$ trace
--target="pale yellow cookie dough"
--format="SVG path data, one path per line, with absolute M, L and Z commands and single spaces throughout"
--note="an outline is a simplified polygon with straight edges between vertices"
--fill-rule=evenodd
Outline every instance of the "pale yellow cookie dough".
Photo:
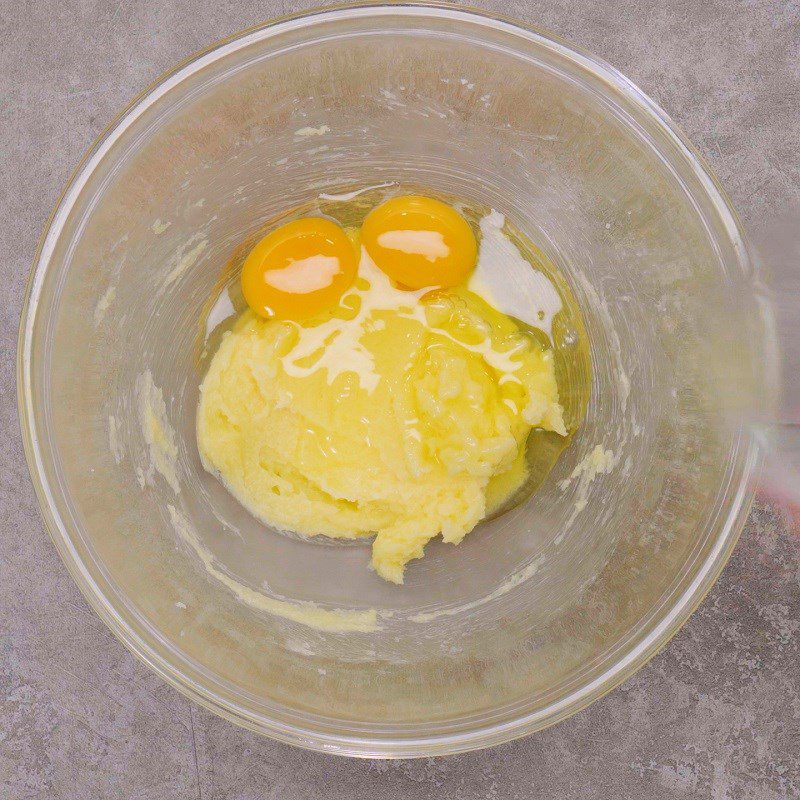
M 440 533 L 445 542 L 457 544 L 493 507 L 497 507 L 526 480 L 525 445 L 532 426 L 566 434 L 554 371 L 552 351 L 540 347 L 510 319 L 464 288 L 434 294 L 404 292 L 394 288 L 363 252 L 358 279 L 336 310 L 306 323 L 266 321 L 246 311 L 222 341 L 202 385 L 197 424 L 199 450 L 206 468 L 219 476 L 241 503 L 266 524 L 305 535 L 350 538 L 374 535 L 372 565 L 384 579 L 402 584 L 405 564 L 422 556 L 425 544 Z

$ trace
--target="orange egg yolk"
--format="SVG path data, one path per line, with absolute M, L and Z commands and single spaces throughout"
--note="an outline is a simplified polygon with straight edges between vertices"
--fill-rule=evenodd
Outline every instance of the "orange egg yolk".
M 336 304 L 355 278 L 358 266 L 355 249 L 340 226 L 324 218 L 303 218 L 283 225 L 266 236 L 253 248 L 244 263 L 241 281 L 244 297 L 249 306 L 259 315 L 267 318 L 297 320 L 309 318 Z
M 477 259 L 477 243 L 471 228 L 464 218 L 450 206 L 433 198 L 411 195 L 394 198 L 378 206 L 366 217 L 361 230 L 361 242 L 376 265 L 397 283 L 410 289 L 419 289 L 427 287 L 452 287 L 464 281 L 474 267 Z

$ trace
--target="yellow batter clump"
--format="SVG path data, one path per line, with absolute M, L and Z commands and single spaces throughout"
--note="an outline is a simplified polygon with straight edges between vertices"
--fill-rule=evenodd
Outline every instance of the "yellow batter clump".
M 423 556 L 424 545 L 436 535 L 455 545 L 488 513 L 515 492 L 526 479 L 525 446 L 531 428 L 538 427 L 566 435 L 551 350 L 541 346 L 514 321 L 462 286 L 437 292 L 403 290 L 394 286 L 362 249 L 358 278 L 336 308 L 304 322 L 267 320 L 246 311 L 222 341 L 202 385 L 197 428 L 200 454 L 207 469 L 217 474 L 240 502 L 265 523 L 302 534 L 352 539 L 374 535 L 372 565 L 384 579 L 402 584 L 405 564 Z

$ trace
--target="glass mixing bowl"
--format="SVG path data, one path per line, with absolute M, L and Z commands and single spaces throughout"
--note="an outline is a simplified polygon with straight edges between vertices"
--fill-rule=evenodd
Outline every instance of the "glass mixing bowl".
M 759 453 L 745 423 L 753 408 L 770 404 L 773 364 L 753 288 L 754 272 L 735 216 L 711 174 L 661 110 L 613 68 L 541 32 L 452 7 L 394 4 L 319 11 L 246 31 L 191 58 L 134 101 L 92 148 L 71 180 L 41 242 L 28 290 L 20 340 L 20 405 L 27 455 L 47 525 L 66 565 L 96 611 L 126 646 L 177 689 L 232 721 L 289 743 L 353 756 L 409 756 L 448 753 L 495 744 L 549 725 L 595 700 L 640 667 L 683 623 L 721 570 L 747 515 Z M 368 569 L 369 546 L 305 540 L 272 532 L 247 514 L 200 465 L 193 428 L 207 329 L 225 316 L 225 288 L 235 286 L 243 248 L 279 213 L 331 193 L 388 182 L 424 187 L 502 211 L 557 264 L 583 308 L 593 364 L 592 395 L 586 421 L 546 481 L 527 503 L 477 528 L 457 549 L 434 541 L 422 561 L 412 562 L 403 587 L 386 584 Z M 169 480 L 152 464 L 153 447 L 170 448 L 169 428 L 175 431 L 176 474 Z M 613 453 L 608 474 L 591 469 L 596 446 Z M 167 433 L 142 420 L 144 397 Z M 322 624 L 306 624 L 314 609 Z

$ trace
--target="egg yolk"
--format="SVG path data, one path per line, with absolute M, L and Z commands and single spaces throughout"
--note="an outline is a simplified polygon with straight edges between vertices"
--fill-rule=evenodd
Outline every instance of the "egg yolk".
M 342 228 L 327 219 L 319 218 L 303 218 L 283 225 L 266 236 L 253 248 L 244 263 L 241 281 L 244 298 L 253 311 L 265 318 L 297 320 L 309 318 L 334 305 L 355 279 L 358 264 L 355 250 Z
M 445 288 L 457 285 L 466 278 L 475 265 L 477 257 L 477 243 L 471 228 L 464 218 L 449 205 L 429 197 L 411 195 L 394 198 L 378 206 L 366 217 L 361 230 L 361 242 L 376 265 L 394 281 L 404 287 L 415 289 L 435 286 Z

